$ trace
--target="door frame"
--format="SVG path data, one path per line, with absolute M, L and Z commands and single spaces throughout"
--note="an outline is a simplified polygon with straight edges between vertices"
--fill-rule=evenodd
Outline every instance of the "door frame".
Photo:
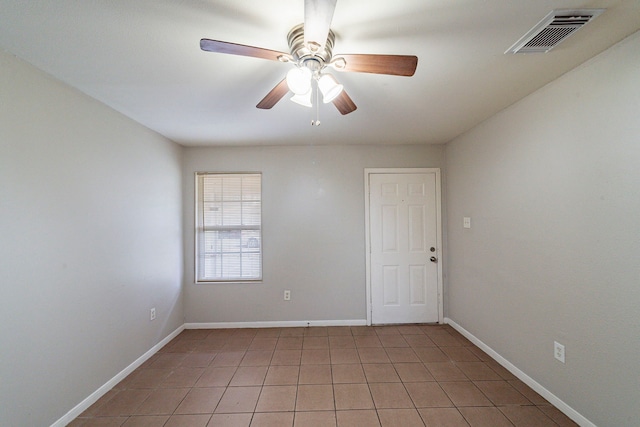
M 443 301 L 443 252 L 441 201 L 441 172 L 440 168 L 364 168 L 365 200 L 365 225 L 366 231 L 365 235 L 366 269 L 366 289 L 367 325 L 372 326 L 371 273 L 371 254 L 370 201 L 370 175 L 375 174 L 405 174 L 428 173 L 435 173 L 436 190 L 435 194 L 436 212 L 436 250 L 435 254 L 438 260 L 437 267 L 437 282 L 438 316 L 438 323 L 444 324 Z

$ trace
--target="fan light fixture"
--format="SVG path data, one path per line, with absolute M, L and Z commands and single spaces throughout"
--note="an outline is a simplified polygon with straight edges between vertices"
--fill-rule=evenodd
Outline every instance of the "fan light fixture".
M 312 92 L 313 92 L 310 88 L 306 93 L 302 94 L 294 94 L 290 99 L 294 102 L 298 104 L 309 108 L 313 106 L 312 101 Z
M 311 70 L 305 67 L 295 67 L 288 72 L 286 76 L 287 85 L 292 92 L 297 95 L 303 95 L 311 90 L 311 82 L 312 74 Z
M 312 72 L 309 68 L 303 66 L 291 69 L 286 76 L 286 81 L 289 88 L 294 94 L 290 99 L 294 102 L 307 107 L 312 107 L 312 80 L 317 80 L 318 88 L 322 94 L 324 103 L 330 103 L 343 91 L 343 85 L 338 83 L 334 77 L 330 74 L 321 74 Z
M 318 87 L 321 92 L 323 96 L 323 102 L 326 103 L 332 102 L 343 90 L 343 85 L 338 83 L 334 77 L 330 74 L 323 74 L 318 80 Z

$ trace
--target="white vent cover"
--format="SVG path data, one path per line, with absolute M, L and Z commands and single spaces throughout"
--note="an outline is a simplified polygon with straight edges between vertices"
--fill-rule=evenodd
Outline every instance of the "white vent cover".
M 581 9 L 579 10 L 553 10 L 535 26 L 512 46 L 504 53 L 546 53 L 556 46 L 580 28 L 602 13 L 606 9 Z

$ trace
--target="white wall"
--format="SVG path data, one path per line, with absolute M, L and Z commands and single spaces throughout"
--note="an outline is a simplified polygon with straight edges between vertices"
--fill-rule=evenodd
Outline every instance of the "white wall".
M 640 32 L 631 37 L 448 144 L 445 151 L 448 201 L 448 316 L 598 426 L 636 426 L 640 417 L 640 224 Z M 553 359 L 553 340 L 566 345 L 566 365 Z M 462 217 L 472 217 L 472 229 L 462 229 Z
M 45 426 L 53 423 L 183 323 L 181 289 L 182 275 L 181 148 L 6 53 L 0 54 L 0 426 Z M 149 309 L 157 307 L 157 321 L 149 322 Z
M 299 147 L 210 148 L 189 148 L 185 150 L 184 184 L 185 286 L 185 302 L 187 323 L 330 320 L 366 320 L 365 276 L 364 167 L 441 167 L 443 150 L 441 146 L 304 146 Z M 194 284 L 194 175 L 195 171 L 224 172 L 262 172 L 263 188 L 263 282 L 254 284 Z M 291 290 L 291 302 L 282 301 L 285 288 Z M 308 131 L 321 132 L 321 128 Z

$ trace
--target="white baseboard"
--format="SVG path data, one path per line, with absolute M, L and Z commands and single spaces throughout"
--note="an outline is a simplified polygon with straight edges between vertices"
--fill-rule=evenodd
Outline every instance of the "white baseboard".
M 598 427 L 563 401 L 522 371 L 464 328 L 451 319 L 445 317 L 444 322 L 450 325 L 491 357 L 497 362 L 534 390 L 579 425 L 583 427 Z
M 51 425 L 51 427 L 64 427 L 87 409 L 100 398 L 157 352 L 185 329 L 184 324 L 174 331 L 120 372 L 77 405 L 61 418 Z
M 350 320 L 320 320 L 298 321 L 270 321 L 248 322 L 227 322 L 205 323 L 185 323 L 185 329 L 217 329 L 240 328 L 268 328 L 291 327 L 314 327 L 337 326 L 367 326 L 367 319 L 352 319 Z

